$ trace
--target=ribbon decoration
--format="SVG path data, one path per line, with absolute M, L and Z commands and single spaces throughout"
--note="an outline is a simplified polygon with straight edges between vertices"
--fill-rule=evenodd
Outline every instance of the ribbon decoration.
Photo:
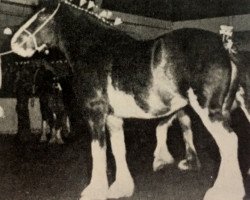
M 224 45 L 225 49 L 226 49 L 230 52 L 228 53 L 235 53 L 238 51 L 235 48 L 232 38 L 233 34 L 233 26 L 222 25 L 220 26 L 220 30 L 219 32 L 221 36 L 222 34 L 222 41 Z
M 115 21 L 114 22 L 115 27 L 116 26 L 122 24 L 123 23 L 121 19 L 122 18 L 116 17 Z
M 99 12 L 99 16 L 102 18 L 107 18 L 108 19 L 112 17 L 113 13 L 110 11 L 103 10 L 100 14 Z
M 95 7 L 95 3 L 93 1 L 89 1 L 87 8 L 87 9 L 91 9 L 91 8 Z
M 87 2 L 87 0 L 80 0 L 79 6 L 81 7 L 82 6 L 86 4 Z

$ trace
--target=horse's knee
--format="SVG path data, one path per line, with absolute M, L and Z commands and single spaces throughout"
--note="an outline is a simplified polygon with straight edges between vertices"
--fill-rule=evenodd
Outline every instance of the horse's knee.
M 123 120 L 120 118 L 110 115 L 108 115 L 106 120 L 107 126 L 110 132 L 118 131 L 123 129 Z

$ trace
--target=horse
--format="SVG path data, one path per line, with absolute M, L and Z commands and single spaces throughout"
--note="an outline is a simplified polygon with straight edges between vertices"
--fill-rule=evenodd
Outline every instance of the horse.
M 68 115 L 64 103 L 62 87 L 61 86 L 59 78 L 55 76 L 55 73 L 52 67 L 52 70 L 45 61 L 43 64 L 47 66 L 41 66 L 38 68 L 34 77 L 35 77 L 33 88 L 33 92 L 38 94 L 40 104 L 40 108 L 42 119 L 42 134 L 40 138 L 40 142 L 47 142 L 47 126 L 49 126 L 52 137 L 50 138 L 49 143 L 54 143 L 63 144 L 64 142 L 62 138 L 62 132 L 66 134 L 70 132 Z
M 78 103 L 85 118 L 89 125 L 92 138 L 91 144 L 92 162 L 92 173 L 90 183 L 83 191 L 81 195 L 81 200 L 88 199 L 102 199 L 128 197 L 134 193 L 134 182 L 127 165 L 123 126 L 123 118 L 135 118 L 148 119 L 166 117 L 171 118 L 174 114 L 188 105 L 192 107 L 213 137 L 220 150 L 221 160 L 218 175 L 213 186 L 206 193 L 203 199 L 229 199 L 234 200 L 244 198 L 245 192 L 242 177 L 239 166 L 237 154 L 238 143 L 237 136 L 229 126 L 228 117 L 238 86 L 237 66 L 230 59 L 229 53 L 224 47 L 220 36 L 208 31 L 197 29 L 181 29 L 172 31 L 152 40 L 137 40 L 116 28 L 113 23 L 109 22 L 90 11 L 76 6 L 65 0 L 57 4 L 56 9 L 49 9 L 43 8 L 27 21 L 14 35 L 11 41 L 12 51 L 23 57 L 30 57 L 37 51 L 42 51 L 48 48 L 58 47 L 64 53 L 72 68 L 74 76 L 73 87 L 78 99 Z M 110 143 L 116 166 L 116 173 L 115 180 L 109 188 L 106 171 L 107 165 L 105 124 L 110 132 Z

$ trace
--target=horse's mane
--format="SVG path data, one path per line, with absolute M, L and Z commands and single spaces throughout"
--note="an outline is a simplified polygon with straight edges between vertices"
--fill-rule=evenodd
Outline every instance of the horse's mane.
M 61 2 L 64 3 L 76 9 L 84 12 L 88 15 L 95 18 L 102 23 L 111 27 L 115 26 L 114 25 L 113 23 L 108 21 L 104 18 L 99 16 L 99 14 L 91 11 L 87 9 L 80 7 L 74 4 L 67 0 L 65 0 Z

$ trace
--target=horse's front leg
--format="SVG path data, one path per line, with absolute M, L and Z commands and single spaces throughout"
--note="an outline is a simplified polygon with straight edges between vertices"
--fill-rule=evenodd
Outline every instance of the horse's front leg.
M 106 155 L 106 142 L 105 125 L 106 115 L 105 111 L 107 110 L 105 105 L 101 102 L 94 102 L 91 109 L 88 113 L 88 121 L 90 129 L 92 136 L 91 148 L 92 158 L 92 173 L 91 180 L 88 186 L 82 192 L 80 200 L 102 200 L 107 199 L 108 187 L 108 183 L 106 170 L 107 166 Z
M 121 118 L 113 116 L 114 115 L 109 115 L 107 118 L 107 126 L 109 130 L 110 134 L 110 138 L 112 150 L 113 155 L 114 155 L 116 166 L 116 178 L 114 182 L 110 187 L 108 193 L 108 198 L 115 198 L 128 197 L 132 196 L 132 195 L 134 191 L 134 182 L 129 170 L 128 167 L 126 159 L 126 150 L 124 138 L 123 121 Z

